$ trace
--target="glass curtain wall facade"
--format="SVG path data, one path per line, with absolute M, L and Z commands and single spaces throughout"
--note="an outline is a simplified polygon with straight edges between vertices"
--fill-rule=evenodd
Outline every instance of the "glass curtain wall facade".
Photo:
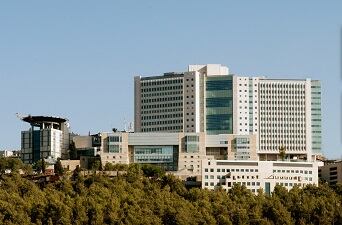
M 195 153 L 199 151 L 199 136 L 195 135 L 190 135 L 192 136 L 185 136 L 185 149 L 187 153 Z
M 30 131 L 23 131 L 21 135 L 21 141 L 22 139 L 21 148 L 22 153 L 21 158 L 24 163 L 33 163 L 43 158 L 51 157 L 55 159 L 61 157 L 61 153 L 62 143 L 63 136 L 62 131 L 54 129 L 38 129 L 35 127 L 31 127 Z
M 41 144 L 40 143 L 41 131 L 39 130 L 33 130 L 33 135 L 32 146 L 33 152 L 32 150 L 33 154 L 33 162 L 35 162 L 41 159 L 40 154 L 41 151 L 40 146 Z
M 135 146 L 134 149 L 134 163 L 149 164 L 154 164 L 163 168 L 168 171 L 176 171 L 178 167 L 177 165 L 178 161 L 178 147 L 176 146 Z
M 206 134 L 229 134 L 233 133 L 233 104 L 232 81 L 232 76 L 208 76 L 206 79 Z
M 320 155 L 321 153 L 321 130 L 322 132 L 321 123 L 321 86 L 320 81 L 311 81 L 311 120 L 312 140 L 312 154 L 316 155 Z

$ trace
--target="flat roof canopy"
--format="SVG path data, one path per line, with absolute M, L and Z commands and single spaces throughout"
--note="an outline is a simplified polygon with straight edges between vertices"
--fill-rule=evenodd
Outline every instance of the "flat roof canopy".
M 63 118 L 56 117 L 44 116 L 28 116 L 23 118 L 22 119 L 22 120 L 31 124 L 51 123 L 63 123 L 67 121 L 67 119 Z

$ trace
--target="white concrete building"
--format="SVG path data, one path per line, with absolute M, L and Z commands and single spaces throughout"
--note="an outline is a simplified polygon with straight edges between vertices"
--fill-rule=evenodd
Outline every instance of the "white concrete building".
M 14 155 L 13 151 L 5 150 L 1 151 L 0 152 L 0 157 L 10 157 Z
M 260 134 L 259 132 L 260 144 L 260 153 L 267 151 L 269 153 L 278 151 L 277 146 L 285 146 L 288 155 L 307 155 L 308 159 L 312 155 L 321 154 L 321 117 L 320 112 L 321 108 L 320 91 L 320 85 L 318 81 L 307 80 L 260 80 L 260 87 L 261 94 L 260 98 L 261 116 Z M 319 88 L 319 92 L 315 91 L 315 88 Z M 313 110 L 318 108 L 318 112 Z
M 237 134 L 258 134 L 259 124 L 259 77 L 251 77 L 239 76 L 233 75 L 233 103 L 234 107 L 233 110 L 234 124 L 234 128 L 233 132 Z
M 240 135 L 257 134 L 257 148 L 262 160 L 279 160 L 279 149 L 284 146 L 286 153 L 286 158 L 291 159 L 314 160 L 316 156 L 321 154 L 321 86 L 319 81 L 307 79 L 270 79 L 263 77 L 251 77 L 235 75 L 230 75 L 227 67 L 217 64 L 210 64 L 206 65 L 189 65 L 187 72 L 177 73 L 168 73 L 163 76 L 141 77 L 135 77 L 135 132 L 204 132 L 209 135 L 222 134 L 233 134 Z
M 289 190 L 296 185 L 302 187 L 308 184 L 318 185 L 318 162 L 301 162 L 279 161 L 252 161 L 230 160 L 202 160 L 202 188 L 213 189 L 220 187 L 226 190 L 231 189 L 236 184 L 244 185 L 255 194 L 259 188 L 263 188 L 264 192 L 270 194 L 274 189 L 277 184 L 283 186 Z
M 252 133 L 257 134 L 259 154 L 263 160 L 277 160 L 280 147 L 285 147 L 287 157 L 291 159 L 298 158 L 312 160 L 315 156 L 321 154 L 321 103 L 320 82 L 307 79 L 270 79 L 263 77 L 248 77 L 234 76 L 233 81 L 234 92 L 233 96 L 234 102 L 234 133 L 239 134 L 245 134 Z

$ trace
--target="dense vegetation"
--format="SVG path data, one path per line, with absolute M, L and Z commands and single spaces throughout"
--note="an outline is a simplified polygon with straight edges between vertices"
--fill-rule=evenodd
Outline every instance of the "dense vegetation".
M 236 186 L 229 192 L 222 190 L 211 191 L 194 188 L 188 190 L 181 181 L 170 175 L 165 175 L 162 171 L 150 166 L 144 166 L 132 165 L 120 168 L 128 171 L 116 177 L 110 178 L 102 174 L 95 174 L 85 177 L 77 170 L 53 183 L 38 184 L 32 181 L 30 177 L 17 174 L 18 167 L 23 166 L 19 163 L 12 173 L 5 173 L 1 164 L 0 195 L 0 224 L 342 224 L 342 189 L 340 185 L 333 188 L 323 184 L 319 187 L 309 186 L 303 189 L 296 187 L 289 192 L 280 186 L 276 188 L 272 196 L 265 196 L 260 190 L 259 195 L 254 195 L 244 187 Z M 13 164 L 1 161 L 6 168 L 13 167 Z M 113 171 L 119 167 L 112 167 Z M 108 164 L 106 168 L 111 168 Z

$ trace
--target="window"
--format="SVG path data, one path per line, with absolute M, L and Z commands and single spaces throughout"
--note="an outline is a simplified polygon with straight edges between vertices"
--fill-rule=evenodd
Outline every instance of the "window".
M 186 152 L 198 152 L 199 148 L 199 136 L 195 136 L 197 135 L 193 136 L 186 136 L 185 139 L 185 148 Z M 208 163 L 210 166 L 209 162 Z M 192 126 L 193 128 L 193 125 Z

